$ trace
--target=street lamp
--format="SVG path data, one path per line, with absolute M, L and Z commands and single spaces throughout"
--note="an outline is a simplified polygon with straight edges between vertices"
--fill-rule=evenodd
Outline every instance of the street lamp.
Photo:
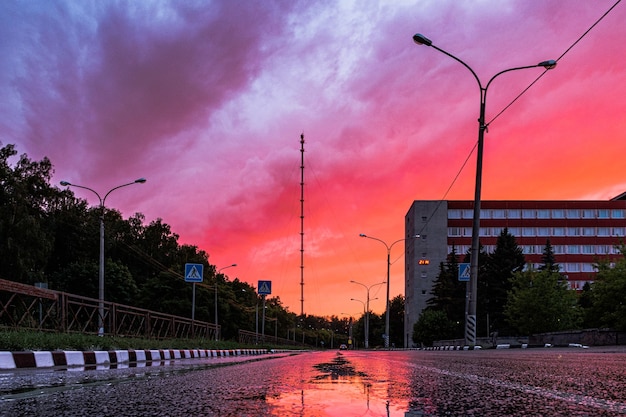
M 367 314 L 366 303 L 361 300 L 353 298 L 349 299 L 352 301 L 361 302 L 359 303 L 363 304 L 364 318 L 364 334 L 365 332 L 364 339 L 364 343 L 365 349 L 369 348 L 368 347 L 368 318 Z
M 400 239 L 395 241 L 389 246 L 385 241 L 362 233 L 358 236 L 362 237 L 367 238 L 381 242 L 385 246 L 387 250 L 387 281 L 386 308 L 385 331 L 385 335 L 384 342 L 385 348 L 389 348 L 390 322 L 390 266 L 391 264 L 390 259 L 390 255 L 392 247 L 397 243 L 413 238 L 418 238 L 421 236 L 418 234 L 413 236 L 409 238 Z
M 215 277 L 214 303 L 215 307 L 215 340 L 217 341 L 219 340 L 218 327 L 218 276 L 222 270 L 233 267 L 237 267 L 237 264 L 233 264 L 226 266 L 219 269 L 216 274 Z
M 99 265 L 99 293 L 98 297 L 99 301 L 98 326 L 98 336 L 104 336 L 104 225 L 105 203 L 106 198 L 115 190 L 124 187 L 138 183 L 142 184 L 146 182 L 146 178 L 139 178 L 132 182 L 120 185 L 109 190 L 102 199 L 99 193 L 89 187 L 73 184 L 67 181 L 62 181 L 59 183 L 63 186 L 71 186 L 88 190 L 94 193 L 98 198 L 100 203 L 99 207 L 101 212 L 100 215 L 100 242 Z
M 364 304 L 366 317 L 365 318 L 365 348 L 367 349 L 369 346 L 369 315 L 370 311 L 369 304 L 370 300 L 374 300 L 378 298 L 370 299 L 370 290 L 374 287 L 380 285 L 385 284 L 385 281 L 368 286 L 359 282 L 352 280 L 349 281 L 352 283 L 357 284 L 362 286 L 366 289 L 366 293 L 367 297 L 366 300 L 366 304 Z M 350 300 L 357 301 L 361 300 L 352 299 Z
M 480 107 L 477 150 L 477 160 L 475 194 L 473 212 L 471 258 L 470 259 L 470 284 L 469 298 L 466 310 L 465 343 L 472 346 L 476 344 L 476 318 L 479 244 L 481 192 L 482 174 L 483 144 L 484 134 L 488 127 L 485 120 L 485 116 L 487 89 L 494 79 L 500 75 L 512 71 L 531 68 L 542 67 L 546 70 L 554 69 L 558 63 L 554 60 L 543 61 L 535 65 L 510 68 L 499 72 L 492 76 L 484 87 L 474 70 L 467 64 L 457 57 L 434 45 L 431 40 L 418 33 L 413 36 L 414 42 L 419 45 L 429 46 L 441 52 L 455 60 L 467 68 L 472 74 L 477 81 L 480 92 Z

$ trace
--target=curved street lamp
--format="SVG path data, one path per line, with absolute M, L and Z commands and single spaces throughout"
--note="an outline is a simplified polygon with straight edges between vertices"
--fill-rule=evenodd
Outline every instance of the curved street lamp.
M 400 239 L 395 241 L 389 245 L 385 241 L 362 233 L 358 236 L 362 237 L 367 238 L 381 242 L 385 246 L 387 250 L 387 281 L 386 308 L 385 331 L 384 342 L 385 348 L 389 348 L 390 322 L 390 266 L 391 264 L 390 259 L 390 255 L 392 247 L 396 244 L 400 242 L 415 238 L 419 238 L 421 236 L 418 234 L 413 236 L 409 238 Z
M 359 302 L 363 304 L 364 318 L 364 334 L 365 332 L 364 340 L 364 345 L 366 350 L 368 347 L 368 329 L 366 303 L 359 299 L 352 298 L 349 300 Z
M 215 276 L 215 289 L 214 293 L 215 317 L 215 340 L 217 341 L 219 340 L 218 327 L 218 276 L 222 270 L 233 267 L 237 267 L 237 264 L 232 264 L 227 266 L 226 266 L 219 269 L 218 270 Z
M 495 78 L 502 74 L 513 71 L 531 68 L 541 67 L 547 70 L 554 69 L 558 63 L 554 60 L 543 61 L 535 65 L 524 66 L 511 68 L 501 71 L 492 76 L 484 87 L 481 81 L 473 69 L 461 59 L 434 45 L 431 40 L 418 33 L 413 36 L 413 40 L 416 44 L 428 46 L 433 48 L 457 61 L 469 70 L 477 81 L 480 92 L 480 107 L 477 150 L 477 161 L 475 191 L 474 205 L 473 210 L 472 239 L 470 265 L 470 280 L 469 284 L 470 288 L 468 302 L 466 308 L 465 345 L 475 346 L 476 340 L 476 318 L 477 294 L 480 217 L 483 148 L 484 134 L 488 126 L 485 121 L 486 98 L 488 88 Z
M 142 184 L 148 181 L 144 178 L 139 178 L 132 182 L 120 185 L 109 190 L 102 198 L 98 192 L 97 192 L 91 188 L 79 185 L 73 184 L 67 181 L 62 181 L 59 183 L 63 186 L 71 186 L 88 190 L 94 193 L 99 198 L 100 218 L 100 242 L 99 265 L 99 279 L 98 283 L 99 289 L 98 301 L 99 299 L 98 326 L 98 336 L 104 336 L 104 225 L 105 203 L 106 199 L 114 190 L 138 183 Z
M 363 286 L 366 290 L 367 299 L 366 297 L 366 303 L 364 303 L 365 313 L 365 349 L 369 349 L 369 316 L 370 314 L 369 301 L 378 299 L 379 298 L 370 299 L 370 289 L 376 286 L 385 284 L 385 281 L 379 283 L 373 284 L 369 287 L 362 283 L 352 280 L 349 281 L 352 283 L 357 284 Z M 350 300 L 363 302 L 354 298 Z

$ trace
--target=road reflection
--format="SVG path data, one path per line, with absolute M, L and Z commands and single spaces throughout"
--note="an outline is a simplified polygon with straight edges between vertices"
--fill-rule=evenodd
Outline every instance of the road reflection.
M 277 396 L 268 398 L 268 402 L 271 407 L 273 415 L 293 415 L 302 417 L 323 416 L 403 416 L 413 416 L 406 412 L 409 403 L 405 400 L 394 404 L 390 403 L 388 391 L 391 387 L 391 380 L 379 373 L 375 360 L 369 364 L 367 373 L 362 369 L 358 369 L 349 354 L 337 353 L 331 357 L 326 355 L 330 360 L 317 363 L 309 363 L 310 369 L 299 368 L 298 386 L 294 386 L 290 389 L 286 389 Z M 397 381 L 398 374 L 394 376 L 393 386 L 398 382 L 402 385 L 408 385 L 406 380 Z

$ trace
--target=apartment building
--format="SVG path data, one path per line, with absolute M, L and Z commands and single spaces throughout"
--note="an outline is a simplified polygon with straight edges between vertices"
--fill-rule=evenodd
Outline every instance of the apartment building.
M 595 273 L 594 264 L 598 258 L 614 258 L 620 254 L 616 247 L 624 238 L 626 231 L 626 193 L 606 201 L 481 201 L 480 243 L 488 253 L 493 252 L 498 237 L 504 228 L 508 228 L 509 233 L 515 236 L 518 244 L 523 250 L 528 264 L 539 265 L 547 240 L 551 243 L 556 259 L 571 289 L 581 290 L 585 282 L 593 282 Z M 471 247 L 473 207 L 473 201 L 414 201 L 405 217 L 406 236 L 420 234 L 421 238 L 416 240 L 413 245 L 407 245 L 405 263 L 405 343 L 412 341 L 412 328 L 431 296 L 431 291 L 439 270 L 439 263 L 445 261 L 453 246 L 461 259 Z

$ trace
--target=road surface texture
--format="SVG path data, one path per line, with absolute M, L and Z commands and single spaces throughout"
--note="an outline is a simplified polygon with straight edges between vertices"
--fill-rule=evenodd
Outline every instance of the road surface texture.
M 610 416 L 626 415 L 626 351 L 622 349 L 552 349 L 485 350 L 479 351 L 341 351 L 333 350 L 228 361 L 214 358 L 179 361 L 168 366 L 101 370 L 20 370 L 0 372 L 0 416 L 298 416 L 302 417 L 327 416 Z

